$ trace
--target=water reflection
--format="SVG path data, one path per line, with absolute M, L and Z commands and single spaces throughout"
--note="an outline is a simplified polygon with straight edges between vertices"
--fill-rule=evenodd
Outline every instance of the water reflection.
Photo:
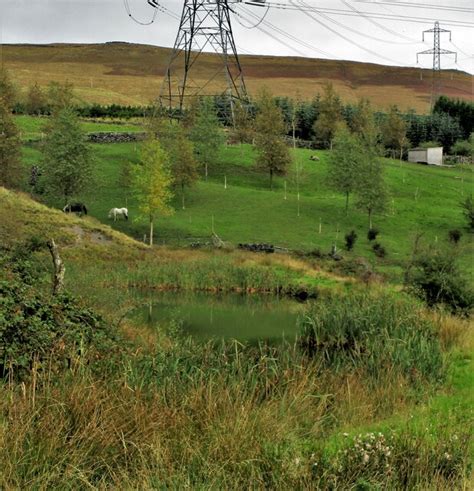
M 178 331 L 185 335 L 191 335 L 202 340 L 213 338 L 228 339 L 230 338 L 248 342 L 256 342 L 264 340 L 272 342 L 277 342 L 283 339 L 293 340 L 298 332 L 298 319 L 303 313 L 305 306 L 290 299 L 279 299 L 273 296 L 223 295 L 192 294 L 180 292 L 167 292 L 158 294 L 148 299 L 148 305 L 136 313 L 139 320 L 148 324 L 152 328 L 159 327 Z

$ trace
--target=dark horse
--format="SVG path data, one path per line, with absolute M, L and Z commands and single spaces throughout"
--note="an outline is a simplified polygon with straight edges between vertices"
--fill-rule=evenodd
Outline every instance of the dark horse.
M 63 208 L 63 212 L 68 213 L 74 212 L 79 214 L 80 215 L 87 215 L 87 209 L 85 205 L 85 204 L 77 202 L 73 203 L 69 203 Z

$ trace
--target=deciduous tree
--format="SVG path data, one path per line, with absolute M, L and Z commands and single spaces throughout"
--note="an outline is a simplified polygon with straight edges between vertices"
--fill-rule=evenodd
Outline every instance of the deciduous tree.
M 92 183 L 92 155 L 84 133 L 80 126 L 78 118 L 74 111 L 68 107 L 57 111 L 44 128 L 45 138 L 42 148 L 42 161 L 47 191 L 56 196 L 61 197 L 66 204 L 70 197 L 82 191 Z
M 363 158 L 363 148 L 359 139 L 346 128 L 342 126 L 335 134 L 333 149 L 329 155 L 328 164 L 328 182 L 330 187 L 336 191 L 344 194 L 346 198 L 345 210 L 347 215 L 349 201 L 349 195 L 357 189 L 357 186 Z
M 319 116 L 315 123 L 314 128 L 316 139 L 325 145 L 331 148 L 333 139 L 338 128 L 345 125 L 343 117 L 343 105 L 332 84 L 328 84 L 324 87 L 324 91 L 319 103 Z
M 387 193 L 383 173 L 383 165 L 375 150 L 365 146 L 363 150 L 358 172 L 356 193 L 357 195 L 357 206 L 361 209 L 365 210 L 368 214 L 369 229 L 372 229 L 372 218 L 374 213 L 386 211 Z
M 193 123 L 190 129 L 189 136 L 194 145 L 194 153 L 197 160 L 204 169 L 206 180 L 208 175 L 208 166 L 217 163 L 220 150 L 224 142 L 224 135 L 220 124 L 216 114 L 214 106 L 210 98 L 201 98 L 191 111 L 196 111 L 189 120 Z
M 17 187 L 20 183 L 21 174 L 20 149 L 20 142 L 19 133 L 12 116 L 11 111 L 6 98 L 1 97 L 0 100 L 0 185 L 7 187 Z
M 407 124 L 400 114 L 396 106 L 391 106 L 382 127 L 382 139 L 385 147 L 398 150 L 399 154 L 399 158 L 401 161 L 403 154 L 403 150 L 408 146 L 407 131 Z
M 46 96 L 36 82 L 30 86 L 27 94 L 26 101 L 26 108 L 28 113 L 37 115 L 41 114 L 45 111 L 47 104 Z
M 169 166 L 169 158 L 157 140 L 150 138 L 143 143 L 141 150 L 141 163 L 134 167 L 134 189 L 136 198 L 138 202 L 140 215 L 148 219 L 149 223 L 149 245 L 153 246 L 154 221 L 158 215 L 162 215 L 166 216 L 172 214 L 173 210 L 170 205 L 173 195 L 171 188 L 173 180 Z
M 281 111 L 275 103 L 271 95 L 266 89 L 260 92 L 257 106 L 258 110 L 255 122 L 255 146 L 258 155 L 256 162 L 258 167 L 267 171 L 270 177 L 270 188 L 273 189 L 273 175 L 285 175 L 288 167 L 291 161 L 291 157 L 287 146 L 285 140 L 286 129 Z

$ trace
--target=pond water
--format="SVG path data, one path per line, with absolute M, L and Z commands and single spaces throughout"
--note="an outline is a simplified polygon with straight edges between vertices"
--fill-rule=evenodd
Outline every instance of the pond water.
M 284 340 L 293 341 L 299 332 L 298 320 L 303 314 L 305 305 L 286 298 L 280 299 L 273 296 L 239 295 L 225 295 L 193 294 L 178 292 L 167 292 L 157 294 L 148 300 L 147 305 L 137 311 L 136 315 L 139 320 L 153 328 L 177 329 L 181 334 L 190 335 L 204 341 L 210 339 L 235 339 L 249 343 L 261 341 L 278 342 Z

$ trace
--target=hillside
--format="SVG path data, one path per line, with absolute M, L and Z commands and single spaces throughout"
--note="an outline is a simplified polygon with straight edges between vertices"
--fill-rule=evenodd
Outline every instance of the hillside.
M 134 105 L 150 103 L 159 92 L 171 49 L 151 46 L 115 42 L 103 44 L 4 45 L 3 50 L 4 65 L 11 71 L 12 77 L 22 89 L 35 82 L 42 86 L 47 85 L 51 80 L 62 81 L 68 80 L 74 84 L 79 98 L 86 102 L 129 104 Z M 322 84 L 331 81 L 345 101 L 353 101 L 360 97 L 368 97 L 377 108 L 384 109 L 391 104 L 396 104 L 404 110 L 412 108 L 421 113 L 428 111 L 430 102 L 431 78 L 430 70 L 386 66 L 348 61 L 339 61 L 291 57 L 241 55 L 241 60 L 247 85 L 250 93 L 254 93 L 265 84 L 277 95 L 295 96 L 297 91 L 305 98 L 310 98 L 321 91 Z M 449 96 L 473 100 L 472 76 L 461 71 L 449 70 L 442 72 L 442 92 Z M 219 66 L 220 60 L 217 55 L 203 54 L 193 78 L 198 83 L 206 82 Z

